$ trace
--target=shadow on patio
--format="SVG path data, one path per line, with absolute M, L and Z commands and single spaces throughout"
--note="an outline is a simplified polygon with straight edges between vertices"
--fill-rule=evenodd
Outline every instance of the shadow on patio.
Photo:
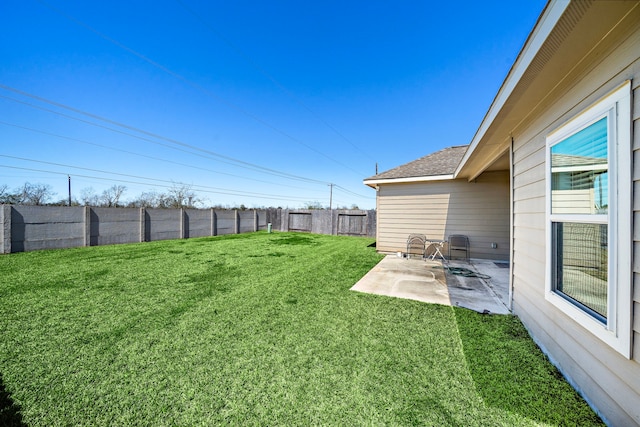
M 508 268 L 501 268 L 498 264 L 491 261 L 473 261 L 469 263 L 458 261 L 449 262 L 444 266 L 468 269 L 481 277 L 469 277 L 453 274 L 443 267 L 443 263 L 439 261 L 408 259 L 398 257 L 394 255 L 388 255 L 351 288 L 355 291 L 415 300 L 431 303 L 462 307 L 483 313 L 509 314 L 508 303 Z

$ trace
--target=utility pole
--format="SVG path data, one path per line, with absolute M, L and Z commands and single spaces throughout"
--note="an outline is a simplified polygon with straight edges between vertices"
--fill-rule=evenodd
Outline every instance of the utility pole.
M 329 210 L 332 210 L 332 192 L 334 184 L 332 183 L 329 184 L 330 188 L 330 203 Z
M 71 191 L 71 178 L 69 174 L 68 177 L 68 206 L 71 206 L 72 202 Z

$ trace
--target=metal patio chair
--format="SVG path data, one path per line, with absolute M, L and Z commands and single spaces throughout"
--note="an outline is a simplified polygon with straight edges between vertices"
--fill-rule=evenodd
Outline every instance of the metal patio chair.
M 421 259 L 424 259 L 428 241 L 425 235 L 421 234 L 410 234 L 407 239 L 406 250 L 406 258 L 409 260 L 412 254 L 419 254 Z
M 448 241 L 448 257 L 450 261 L 452 258 L 452 251 L 464 252 L 465 256 L 465 261 L 469 262 L 470 254 L 470 246 L 468 237 L 465 235 L 454 234 L 449 236 Z

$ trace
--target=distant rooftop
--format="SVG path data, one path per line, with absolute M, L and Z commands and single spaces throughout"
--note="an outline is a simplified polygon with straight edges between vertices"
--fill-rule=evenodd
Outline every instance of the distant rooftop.
M 455 146 L 446 148 L 431 154 L 389 170 L 368 178 L 364 180 L 392 179 L 448 175 L 452 175 L 455 171 L 464 155 L 469 145 L 463 146 Z

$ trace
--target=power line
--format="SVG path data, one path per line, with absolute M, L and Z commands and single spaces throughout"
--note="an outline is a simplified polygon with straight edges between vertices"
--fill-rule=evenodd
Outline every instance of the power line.
M 357 193 L 349 190 L 336 184 L 334 184 L 335 188 L 338 189 L 343 192 L 351 195 L 363 198 L 367 198 L 370 199 L 375 196 L 368 196 Z
M 308 144 L 277 127 L 256 115 L 247 111 L 238 105 L 210 91 L 199 84 L 194 82 L 151 59 L 131 48 L 97 30 L 85 23 L 67 14 L 59 9 L 54 7 L 43 0 L 37 0 L 38 2 L 71 21 L 87 29 L 103 39 L 139 58 L 151 65 L 172 76 L 178 79 L 209 97 L 243 114 L 266 127 L 297 143 L 339 165 L 361 176 L 365 175 L 364 174 L 320 151 Z
M 0 154 L 0 157 L 37 163 L 75 169 L 101 173 L 108 175 L 122 176 L 123 177 L 153 181 L 163 183 L 169 183 L 173 185 L 177 184 L 186 185 L 190 184 L 155 178 L 150 178 L 142 176 L 105 171 L 103 170 L 78 166 L 69 165 L 53 162 Z M 219 190 L 226 191 L 233 191 L 233 190 L 217 187 L 199 185 L 189 185 L 194 188 L 217 190 L 213 192 L 218 192 Z M 244 192 L 235 192 L 239 195 L 244 195 L 254 197 L 264 195 L 264 193 Z M 280 195 L 265 194 L 268 196 L 279 197 Z
M 7 122 L 0 120 L 0 124 L 26 130 L 37 133 L 80 143 L 94 146 L 114 151 L 121 152 L 132 155 L 177 165 L 190 168 L 242 179 L 291 188 L 295 189 L 308 190 L 302 187 L 298 187 L 284 184 L 276 183 L 229 173 L 225 172 L 216 171 L 212 169 L 205 168 L 148 155 L 108 146 L 88 141 L 48 132 Z
M 141 182 L 112 178 L 99 177 L 79 174 L 74 174 L 71 176 L 90 179 L 94 179 L 112 182 L 119 182 L 138 185 L 143 185 L 162 188 L 171 188 L 173 187 L 165 184 L 158 184 Z M 66 176 L 70 175 L 66 172 L 62 172 L 39 169 L 13 166 L 0 164 L 0 167 L 5 168 L 20 170 L 53 174 Z M 257 195 L 253 195 L 250 197 L 275 200 L 286 200 L 295 202 L 306 201 L 308 198 L 270 195 L 264 195 L 261 194 Z M 198 190 L 199 192 L 217 194 L 241 196 L 247 196 L 242 192 L 224 191 L 202 190 Z M 177 183 L 173 183 L 174 186 Z
M 197 19 L 210 31 L 235 51 L 241 57 L 254 68 L 268 79 L 284 93 L 297 103 L 323 124 L 361 153 L 373 161 L 376 161 L 368 153 L 359 147 L 343 134 L 316 113 L 293 93 L 285 87 L 263 68 L 259 65 L 242 50 L 234 44 L 211 25 L 199 14 L 189 7 L 182 0 L 174 0 Z
M 310 178 L 300 176 L 265 167 L 224 155 L 170 138 L 141 129 L 78 109 L 14 88 L 0 84 L 0 88 L 61 108 L 102 121 L 149 136 L 166 141 L 172 144 L 184 147 L 207 154 L 214 157 L 217 161 L 247 168 L 269 174 L 291 179 L 326 185 L 326 182 Z M 0 97 L 38 109 L 62 116 L 69 119 L 77 121 L 142 140 L 158 145 L 167 147 L 195 155 L 198 154 L 146 138 L 138 135 L 134 135 L 123 131 L 68 115 L 60 112 L 9 97 L 0 95 Z

